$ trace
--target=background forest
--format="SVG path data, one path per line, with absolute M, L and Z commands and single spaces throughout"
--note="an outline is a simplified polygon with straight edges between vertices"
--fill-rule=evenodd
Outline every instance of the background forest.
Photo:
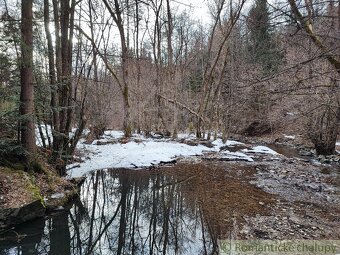
M 87 127 L 97 138 L 107 129 L 123 129 L 127 138 L 134 132 L 150 133 L 155 132 L 176 137 L 178 132 L 193 132 L 199 138 L 216 136 L 221 133 L 224 140 L 232 134 L 259 135 L 269 133 L 302 134 L 314 144 L 318 154 L 334 154 L 340 119 L 340 2 L 317 0 L 289 0 L 285 1 L 247 0 L 208 0 L 201 4 L 207 6 L 208 13 L 200 20 L 193 15 L 195 8 L 181 1 L 167 0 L 30 0 L 24 1 L 0 0 L 0 155 L 4 158 L 11 151 L 26 157 L 26 151 L 35 153 L 35 127 L 37 125 L 44 148 L 48 149 L 50 161 L 59 167 L 61 175 L 65 173 L 65 163 L 74 151 L 81 134 Z

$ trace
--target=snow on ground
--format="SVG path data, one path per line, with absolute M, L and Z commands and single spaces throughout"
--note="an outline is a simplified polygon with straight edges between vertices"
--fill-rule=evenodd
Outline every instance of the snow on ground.
M 295 135 L 284 135 L 284 138 L 293 140 L 297 137 Z
M 122 168 L 140 167 L 156 165 L 162 161 L 165 162 L 173 160 L 177 157 L 184 156 L 190 156 L 201 155 L 205 151 L 210 149 L 203 145 L 191 146 L 176 142 L 159 142 L 147 140 L 139 143 L 133 141 L 125 144 L 115 143 L 117 144 L 109 144 L 97 146 L 98 145 L 91 145 L 81 144 L 82 149 L 89 152 L 90 159 L 80 164 L 80 167 L 71 169 L 74 165 L 69 165 L 69 170 L 68 174 L 72 177 L 78 177 L 90 171 L 105 168 L 117 168 L 124 167 Z
M 224 142 L 223 144 L 222 139 L 218 139 L 214 141 L 211 143 L 215 146 L 221 148 L 219 147 L 225 146 L 232 147 L 236 145 L 246 145 L 243 143 L 231 140 L 227 140 L 225 144 Z
M 86 157 L 82 163 L 75 163 L 68 165 L 68 175 L 71 177 L 79 177 L 91 171 L 108 168 L 137 168 L 157 165 L 162 162 L 169 162 L 179 157 L 183 157 L 203 155 L 204 152 L 219 152 L 222 146 L 227 146 L 232 147 L 236 145 L 242 145 L 243 143 L 229 140 L 224 144 L 220 138 L 211 143 L 215 146 L 211 148 L 201 145 L 192 146 L 169 139 L 162 139 L 146 138 L 141 135 L 133 135 L 134 139 L 127 143 L 110 143 L 97 145 L 97 141 L 105 142 L 123 137 L 123 132 L 119 131 L 105 131 L 102 139 L 96 140 L 91 144 L 85 144 L 83 139 L 80 141 L 77 147 L 78 150 L 83 151 Z M 253 153 L 266 153 L 274 155 L 279 154 L 265 146 L 257 146 L 247 151 L 237 152 L 223 151 L 220 155 L 225 158 L 253 162 L 253 158 L 245 154 L 246 152 Z M 186 140 L 192 140 L 196 137 L 188 134 L 180 134 L 179 137 Z
M 265 146 L 256 146 L 251 149 L 245 149 L 241 150 L 244 152 L 255 153 L 259 153 L 275 155 L 279 155 L 280 154 L 275 151 Z
M 250 162 L 251 162 L 255 161 L 249 156 L 243 153 L 239 152 L 232 152 L 225 150 L 227 151 L 223 151 L 222 156 L 220 158 L 224 159 L 235 160 L 242 160 Z

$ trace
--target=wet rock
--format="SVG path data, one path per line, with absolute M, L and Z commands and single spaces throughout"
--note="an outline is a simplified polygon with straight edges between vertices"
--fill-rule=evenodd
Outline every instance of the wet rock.
M 319 155 L 321 156 L 318 156 L 318 159 L 321 164 L 330 164 L 331 162 L 331 160 L 327 157 L 323 155 Z
M 115 140 L 100 140 L 96 141 L 96 145 L 101 145 L 114 144 L 118 143 L 117 139 L 113 139 Z
M 203 156 L 203 160 L 216 161 L 240 161 L 253 162 L 254 160 L 250 157 L 243 153 L 232 152 L 226 151 L 222 151 L 224 152 L 218 153 L 207 154 Z
M 22 223 L 41 217 L 45 215 L 46 208 L 45 207 L 40 199 L 37 200 L 32 202 L 16 208 L 12 208 L 0 209 L 0 229 L 8 228 L 9 227 L 18 224 Z
M 159 166 L 163 166 L 174 165 L 178 162 L 177 161 L 175 158 L 174 160 L 168 161 L 160 161 Z
M 257 238 L 262 239 L 269 239 L 269 237 L 268 232 L 257 229 L 255 229 L 254 232 L 254 234 Z
M 62 206 L 59 206 L 53 210 L 58 211 L 62 211 L 66 209 Z
M 77 185 L 77 187 L 80 187 L 84 182 L 86 178 L 87 177 L 76 177 L 78 178 L 74 178 L 70 179 L 71 182 Z
M 299 150 L 299 155 L 302 156 L 313 156 L 313 153 L 312 152 L 308 150 L 302 149 L 303 150 Z

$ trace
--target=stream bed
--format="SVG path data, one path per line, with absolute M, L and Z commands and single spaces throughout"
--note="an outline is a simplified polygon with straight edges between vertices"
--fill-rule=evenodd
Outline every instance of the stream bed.
M 144 170 L 116 169 L 96 171 L 88 174 L 81 188 L 80 196 L 71 204 L 41 219 L 18 226 L 0 235 L 0 254 L 64 254 L 218 254 L 218 244 L 220 239 L 340 239 L 340 213 L 338 175 L 338 169 L 332 169 L 323 174 L 324 167 L 310 167 L 305 163 L 268 162 L 264 163 L 228 162 L 209 162 L 201 161 L 194 163 L 180 163 L 173 166 Z

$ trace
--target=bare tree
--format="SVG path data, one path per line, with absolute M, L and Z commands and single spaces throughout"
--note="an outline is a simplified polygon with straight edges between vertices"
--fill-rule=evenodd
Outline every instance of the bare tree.
M 321 154 L 325 155 L 334 154 L 336 141 L 340 122 L 340 99 L 339 82 L 337 78 L 340 74 L 340 61 L 337 52 L 339 50 L 333 47 L 339 47 L 339 43 L 335 44 L 328 41 L 326 36 L 319 32 L 314 20 L 316 14 L 312 2 L 308 2 L 303 8 L 304 10 L 303 15 L 295 0 L 288 0 L 292 13 L 297 23 L 297 25 L 303 29 L 313 43 L 320 51 L 323 57 L 335 71 L 335 72 L 329 74 L 333 77 L 331 79 L 327 79 L 329 83 L 327 92 L 329 96 L 328 99 L 316 108 L 318 111 L 308 124 L 310 127 L 310 137 L 315 146 L 317 154 Z
M 107 0 L 103 0 L 104 3 L 114 21 L 118 28 L 120 37 L 121 49 L 121 55 L 122 77 L 122 86 L 121 88 L 123 97 L 124 105 L 124 133 L 125 137 L 130 137 L 132 133 L 131 118 L 130 108 L 129 95 L 129 91 L 128 78 L 129 74 L 128 63 L 129 55 L 125 31 L 124 29 L 122 8 L 123 8 L 120 4 L 118 0 L 114 0 L 114 10 Z
M 214 94 L 218 95 L 218 93 L 214 93 L 215 90 L 218 91 L 218 88 L 222 78 L 223 72 L 224 71 L 220 72 L 217 84 L 217 90 L 214 87 L 214 76 L 216 76 L 216 71 L 219 63 L 225 66 L 226 64 L 226 59 L 227 54 L 223 54 L 227 47 L 228 40 L 234 27 L 240 16 L 245 2 L 244 0 L 240 1 L 235 11 L 231 13 L 230 19 L 226 24 L 226 31 L 224 31 L 221 39 L 217 41 L 216 46 L 215 43 L 218 26 L 221 26 L 221 17 L 223 10 L 225 7 L 226 2 L 222 0 L 216 2 L 216 13 L 214 13 L 214 22 L 213 27 L 211 31 L 210 41 L 208 47 L 208 54 L 209 58 L 204 68 L 203 78 L 201 87 L 202 91 L 201 98 L 199 102 L 199 106 L 197 111 L 199 116 L 197 120 L 197 128 L 196 133 L 197 137 L 202 138 L 202 127 L 204 130 L 204 125 L 210 123 L 204 123 L 209 121 L 206 117 L 206 111 L 209 104 L 213 100 L 212 97 Z M 214 45 L 217 49 L 212 49 Z

